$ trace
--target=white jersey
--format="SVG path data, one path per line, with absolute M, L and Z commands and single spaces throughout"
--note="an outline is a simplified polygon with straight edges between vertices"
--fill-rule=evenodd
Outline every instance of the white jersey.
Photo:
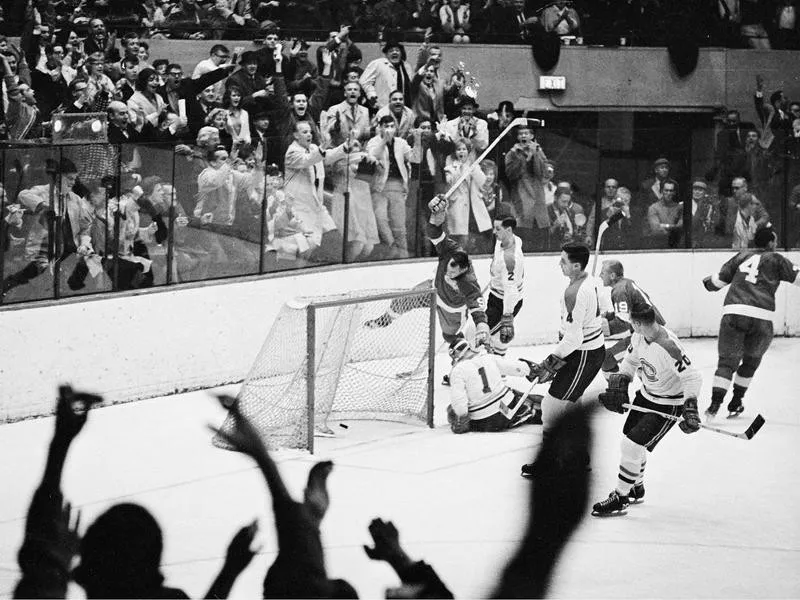
M 593 350 L 604 346 L 604 339 L 602 331 L 602 321 L 599 301 L 598 280 L 585 274 L 569 284 L 561 298 L 561 324 L 559 332 L 559 343 L 552 353 L 564 359 L 575 350 Z
M 515 306 L 523 298 L 524 276 L 524 262 L 525 258 L 522 249 L 522 243 L 519 237 L 514 236 L 513 255 L 514 259 L 513 270 L 509 271 L 506 259 L 506 250 L 502 248 L 501 241 L 496 241 L 493 257 L 490 266 L 490 293 L 503 300 L 503 314 L 512 314 Z
M 665 327 L 661 327 L 661 331 L 653 341 L 649 342 L 640 333 L 633 333 L 627 353 L 620 365 L 620 373 L 627 375 L 632 379 L 640 368 L 639 375 L 643 385 L 641 392 L 644 397 L 653 402 L 672 406 L 683 404 L 685 398 L 697 398 L 702 384 L 702 378 L 699 372 L 693 368 L 677 336 Z
M 499 412 L 505 413 L 505 409 L 513 400 L 514 392 L 505 382 L 501 375 L 526 376 L 529 372 L 529 366 L 521 361 L 502 358 L 481 350 L 475 357 L 461 360 L 453 366 L 450 375 L 450 388 L 451 404 L 455 413 L 460 417 L 468 415 L 472 421 L 487 418 Z

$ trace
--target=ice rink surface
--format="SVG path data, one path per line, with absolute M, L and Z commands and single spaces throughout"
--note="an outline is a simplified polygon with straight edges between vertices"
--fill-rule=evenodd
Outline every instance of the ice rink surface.
M 800 598 L 800 397 L 794 371 L 800 364 L 800 339 L 775 338 L 745 400 L 746 412 L 738 420 L 716 419 L 723 427 L 742 432 L 759 412 L 768 422 L 750 442 L 704 431 L 689 436 L 674 428 L 648 459 L 645 503 L 630 507 L 627 516 L 599 519 L 587 514 L 561 558 L 549 596 L 571 598 Z M 351 421 L 347 430 L 332 422 L 336 439 L 317 438 L 316 456 L 290 450 L 275 453 L 283 476 L 298 499 L 311 463 L 330 458 L 335 464 L 329 483 L 332 503 L 322 527 L 329 576 L 348 579 L 363 598 L 378 598 L 399 580 L 386 564 L 370 561 L 361 546 L 371 542 L 366 526 L 374 516 L 394 521 L 410 556 L 431 563 L 458 598 L 478 598 L 487 595 L 526 528 L 526 506 L 531 483 L 519 476 L 520 465 L 532 459 L 541 441 L 541 427 L 528 425 L 511 432 L 454 436 L 446 425 L 447 388 L 436 387 L 436 429 L 389 423 Z M 238 528 L 258 517 L 262 550 L 233 588 L 232 598 L 260 598 L 261 581 L 277 550 L 268 494 L 259 473 L 246 457 L 213 447 L 207 424 L 221 424 L 225 414 L 206 391 L 96 409 L 68 456 L 63 486 L 66 497 L 81 509 L 85 525 L 115 502 L 137 502 L 149 508 L 160 522 L 165 536 L 163 567 L 167 585 L 183 588 L 192 598 L 203 597 L 222 561 L 228 542 Z M 29 499 L 41 476 L 54 420 L 48 418 L 0 425 L 0 597 L 10 597 L 18 575 L 16 561 Z M 590 502 L 604 499 L 615 486 L 623 417 L 601 410 L 595 413 Z M 687 353 L 704 376 L 701 412 L 707 407 L 716 359 L 716 340 L 685 340 Z M 544 359 L 549 347 L 511 348 L 510 355 Z M 605 383 L 598 377 L 583 400 L 594 403 Z M 447 355 L 437 356 L 437 383 L 447 365 Z M 525 391 L 527 381 L 509 381 Z M 73 587 L 70 597 L 81 597 L 80 588 Z

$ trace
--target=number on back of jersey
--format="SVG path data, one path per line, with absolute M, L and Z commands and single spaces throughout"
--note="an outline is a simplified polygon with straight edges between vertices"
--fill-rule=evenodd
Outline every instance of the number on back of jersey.
M 746 274 L 745 281 L 753 284 L 757 284 L 758 271 L 762 254 L 754 254 L 739 265 L 739 271 Z

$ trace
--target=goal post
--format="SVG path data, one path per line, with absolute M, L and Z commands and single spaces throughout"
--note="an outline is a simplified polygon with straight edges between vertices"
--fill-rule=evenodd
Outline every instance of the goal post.
M 252 421 L 270 448 L 304 448 L 313 453 L 315 432 L 332 432 L 327 423 L 333 420 L 384 420 L 426 424 L 433 428 L 433 380 L 436 294 L 433 288 L 409 290 L 367 290 L 329 296 L 293 299 L 282 307 L 237 397 L 238 409 Z M 378 328 L 365 326 L 386 314 L 392 314 L 394 318 Z M 229 417 L 223 425 L 223 431 L 235 425 Z M 228 447 L 218 436 L 213 443 L 224 448 Z

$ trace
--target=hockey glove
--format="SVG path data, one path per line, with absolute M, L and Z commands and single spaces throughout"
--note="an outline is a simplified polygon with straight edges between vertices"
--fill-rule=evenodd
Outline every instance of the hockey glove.
M 513 315 L 506 315 L 504 314 L 501 319 L 499 326 L 499 339 L 502 344 L 508 344 L 514 337 L 514 330 Z
M 428 203 L 428 207 L 432 213 L 436 213 L 443 212 L 447 209 L 448 205 L 448 201 L 443 194 L 438 194 Z
M 563 359 L 551 353 L 543 362 L 538 365 L 540 371 L 539 374 L 539 383 L 546 383 L 554 378 L 558 370 L 559 370 L 567 363 Z
M 718 289 L 714 284 L 711 276 L 707 276 L 702 280 L 704 286 L 706 290 L 710 292 L 714 292 L 718 291 Z
M 532 383 L 536 381 L 538 378 L 541 370 L 538 364 L 523 358 L 518 359 L 527 365 L 529 369 L 529 373 L 525 376 L 528 381 Z
M 697 432 L 700 428 L 701 421 L 700 420 L 697 404 L 697 400 L 694 398 L 687 398 L 684 403 L 683 408 L 683 420 L 679 422 L 679 426 L 682 431 L 687 434 Z
M 468 414 L 461 417 L 457 415 L 451 405 L 448 405 L 447 410 L 447 416 L 452 432 L 456 434 L 468 433 L 470 429 L 469 425 L 470 419 Z
M 488 344 L 490 337 L 490 330 L 486 322 L 481 322 L 476 324 L 476 332 L 474 337 L 474 341 L 473 348 L 478 349 L 481 345 Z
M 617 373 L 609 375 L 608 386 L 607 390 L 598 396 L 600 403 L 607 409 L 613 412 L 624 414 L 627 409 L 622 405 L 628 402 L 628 387 L 630 380 L 628 376 Z

